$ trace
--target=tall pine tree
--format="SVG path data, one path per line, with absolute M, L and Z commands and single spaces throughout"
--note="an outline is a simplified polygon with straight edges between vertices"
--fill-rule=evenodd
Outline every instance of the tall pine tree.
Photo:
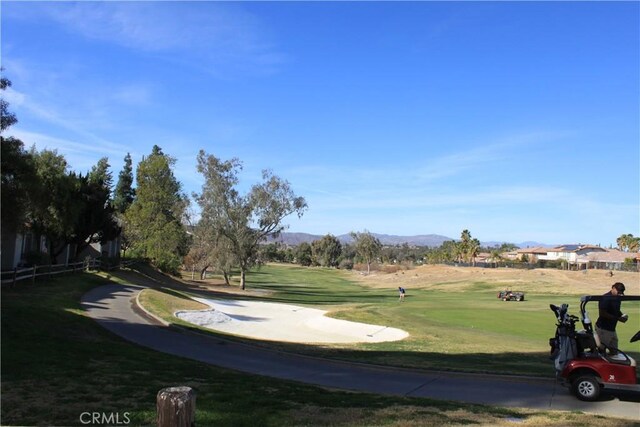
M 135 190 L 133 187 L 133 172 L 131 154 L 128 152 L 124 159 L 125 163 L 123 168 L 119 175 L 114 194 L 114 207 L 116 211 L 121 214 L 124 214 L 128 208 L 133 202 L 135 198 Z
M 175 159 L 163 153 L 159 146 L 154 146 L 151 155 L 143 159 L 138 165 L 136 175 L 136 198 L 125 213 L 126 231 L 134 255 L 147 257 L 155 265 L 164 271 L 176 272 L 188 250 L 188 237 L 182 221 L 188 205 L 188 199 L 181 191 L 181 185 L 174 176 L 172 169 L 175 163 Z

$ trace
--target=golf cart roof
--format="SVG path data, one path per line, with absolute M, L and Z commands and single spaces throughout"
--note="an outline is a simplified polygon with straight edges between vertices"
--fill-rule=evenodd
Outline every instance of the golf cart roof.
M 582 302 L 596 301 L 600 301 L 606 296 L 604 295 L 585 295 L 580 298 L 581 303 Z M 623 301 L 640 301 L 640 295 L 626 295 L 622 296 L 618 296 L 622 302 Z

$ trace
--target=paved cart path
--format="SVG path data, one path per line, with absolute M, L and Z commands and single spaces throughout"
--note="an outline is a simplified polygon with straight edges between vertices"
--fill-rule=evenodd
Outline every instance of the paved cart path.
M 112 284 L 95 288 L 83 296 L 81 303 L 90 316 L 105 328 L 131 342 L 159 351 L 238 371 L 290 380 L 332 388 L 384 394 L 433 398 L 508 407 L 520 407 L 544 410 L 563 410 L 580 411 L 640 420 L 640 400 L 637 395 L 623 395 L 604 401 L 588 403 L 577 400 L 566 388 L 556 385 L 554 379 L 545 379 L 419 371 L 382 367 L 321 359 L 270 350 L 164 326 L 140 312 L 135 303 L 136 296 L 144 287 L 133 285 L 120 285 Z

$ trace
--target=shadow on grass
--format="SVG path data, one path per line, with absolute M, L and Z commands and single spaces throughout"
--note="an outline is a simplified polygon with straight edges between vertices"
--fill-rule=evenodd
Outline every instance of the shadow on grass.
M 259 375 L 249 375 L 200 363 L 220 355 L 219 346 L 229 342 L 212 337 L 201 338 L 208 344 L 198 350 L 191 341 L 193 334 L 175 334 L 176 330 L 106 318 L 100 325 L 82 313 L 79 298 L 93 288 L 107 283 L 104 279 L 85 275 L 7 291 L 2 293 L 3 388 L 12 392 L 2 394 L 2 421 L 8 425 L 78 425 L 81 412 L 128 413 L 133 425 L 153 425 L 155 421 L 155 399 L 157 391 L 167 386 L 182 385 L 193 387 L 199 397 L 195 421 L 201 425 L 269 426 L 286 425 L 308 425 L 306 407 L 331 416 L 330 421 L 316 425 L 342 426 L 378 424 L 385 415 L 392 420 L 407 420 L 408 425 L 478 423 L 475 417 L 492 417 L 483 424 L 497 424 L 506 418 L 525 420 L 532 414 L 521 410 L 423 398 L 345 392 L 336 390 L 322 391 L 318 387 Z M 298 366 L 282 360 L 282 354 L 270 352 L 287 375 Z M 203 353 L 196 361 L 177 356 L 177 348 Z M 150 341 L 136 345 L 117 336 L 124 332 Z M 355 409 L 363 413 L 361 422 L 350 417 Z M 243 362 L 249 353 L 245 347 L 236 357 Z M 570 420 L 562 419 L 554 425 L 566 425 Z M 351 351 L 355 359 L 361 352 Z M 591 417 L 577 414 L 571 417 Z M 615 425 L 634 425 L 630 422 Z M 380 355 L 390 354 L 381 350 Z

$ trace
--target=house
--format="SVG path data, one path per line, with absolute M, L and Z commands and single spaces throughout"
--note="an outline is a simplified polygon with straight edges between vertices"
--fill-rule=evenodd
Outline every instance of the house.
M 12 270 L 22 265 L 36 263 L 37 265 L 38 258 L 43 258 L 48 252 L 46 237 L 27 231 L 21 233 L 2 230 L 1 241 L 1 271 Z M 82 259 L 88 256 L 92 258 L 106 257 L 107 258 L 115 258 L 120 256 L 121 237 L 115 239 L 104 243 L 91 243 L 75 258 Z M 56 260 L 59 264 L 67 264 L 72 261 L 71 257 L 75 252 L 75 245 L 67 244 Z
M 624 253 L 620 251 L 606 249 L 599 246 L 582 244 L 566 244 L 550 248 L 544 247 L 538 247 L 526 248 L 517 250 L 517 259 L 522 260 L 526 259 L 531 263 L 535 263 L 539 261 L 564 261 L 570 266 L 574 266 L 581 269 L 588 268 L 595 268 L 620 269 L 626 258 L 634 258 L 635 254 Z
M 600 246 L 591 245 L 573 244 L 569 244 L 567 245 L 563 245 L 548 249 L 546 256 L 539 256 L 538 259 L 543 260 L 548 260 L 552 261 L 557 260 L 564 260 L 570 265 L 576 265 L 587 264 L 583 261 L 587 255 L 593 253 L 603 253 L 608 251 Z
M 540 259 L 546 257 L 548 252 L 549 248 L 543 247 L 533 247 L 531 248 L 518 249 L 516 252 L 515 258 L 521 261 L 525 259 L 532 263 L 536 263 Z
M 594 252 L 584 256 L 579 259 L 579 262 L 587 265 L 587 268 L 617 270 L 621 270 L 625 264 L 631 262 L 637 266 L 640 266 L 640 253 L 629 252 L 625 252 L 615 249 L 610 249 L 603 252 Z

